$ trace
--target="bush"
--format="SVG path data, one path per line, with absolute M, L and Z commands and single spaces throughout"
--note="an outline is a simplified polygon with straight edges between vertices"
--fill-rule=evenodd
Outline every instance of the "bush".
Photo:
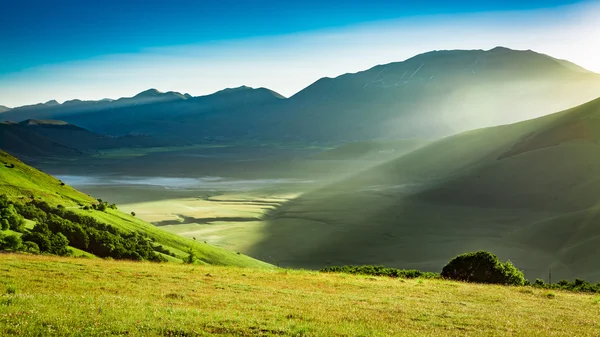
M 0 238 L 0 249 L 5 249 L 13 251 L 17 251 L 21 248 L 22 244 L 22 239 L 17 235 L 13 234 Z
M 6 230 L 10 229 L 16 231 L 21 232 L 24 230 L 25 222 L 23 217 L 17 211 L 13 203 L 9 201 L 6 195 L 0 195 L 0 227 L 2 230 Z
M 334 273 L 340 273 L 355 274 L 376 276 L 380 276 L 408 278 L 438 278 L 440 274 L 429 272 L 424 272 L 417 270 L 405 270 L 392 268 L 388 268 L 383 266 L 378 266 L 366 265 L 364 266 L 337 266 L 327 267 L 320 270 L 321 272 Z
M 515 285 L 525 285 L 525 280 L 524 275 L 509 261 L 504 264 L 498 260 L 497 256 L 488 252 L 482 251 L 472 253 L 468 253 L 460 255 L 451 260 L 442 270 L 441 275 L 443 278 L 462 281 L 480 283 Z
M 38 245 L 34 242 L 29 241 L 25 241 L 24 243 L 23 241 L 22 249 L 23 251 L 35 254 L 39 254 L 40 253 L 40 249 Z

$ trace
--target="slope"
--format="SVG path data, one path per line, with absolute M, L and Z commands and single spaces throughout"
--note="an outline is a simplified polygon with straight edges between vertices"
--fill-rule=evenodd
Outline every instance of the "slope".
M 93 153 L 97 150 L 125 147 L 140 147 L 159 146 L 158 141 L 150 137 L 139 135 L 132 135 L 121 137 L 110 137 L 89 131 L 80 127 L 62 121 L 52 120 L 30 120 L 18 123 L 6 122 L 0 123 L 0 148 L 10 153 L 24 158 L 37 157 L 69 157 L 78 156 L 88 153 Z
M 600 242 L 599 210 L 600 170 L 600 150 L 598 142 L 600 131 L 600 99 L 566 111 L 520 123 L 470 131 L 440 140 L 385 164 L 294 200 L 271 214 L 270 237 L 254 249 L 253 257 L 277 256 L 282 265 L 310 267 L 314 268 L 330 264 L 382 264 L 399 267 L 438 270 L 445 261 L 445 257 L 471 250 L 490 250 L 522 267 L 530 279 L 547 276 L 549 267 L 556 279 L 578 277 L 600 280 L 600 267 L 595 263 L 600 257 L 600 252 L 595 249 Z
M 111 225 L 125 232 L 136 232 L 144 234 L 173 252 L 180 258 L 187 256 L 187 250 L 191 248 L 197 255 L 199 260 L 206 264 L 258 267 L 268 267 L 269 265 L 260 261 L 199 242 L 191 240 L 163 231 L 152 225 L 134 217 L 115 210 L 109 209 L 105 212 L 93 210 L 83 210 L 78 206 L 96 203 L 95 199 L 63 184 L 58 180 L 23 163 L 14 157 L 0 150 L 0 194 L 5 194 L 15 201 L 27 201 L 32 197 L 45 201 L 54 206 L 61 205 L 77 213 L 93 217 L 99 221 Z

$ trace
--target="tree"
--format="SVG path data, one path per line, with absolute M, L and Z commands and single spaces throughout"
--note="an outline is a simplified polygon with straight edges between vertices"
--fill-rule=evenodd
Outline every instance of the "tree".
M 25 221 L 23 217 L 17 212 L 13 204 L 7 200 L 6 196 L 2 196 L 5 197 L 0 200 L 0 227 L 2 230 L 13 229 L 11 230 L 22 232 L 24 229 Z
M 132 210 L 131 214 L 134 218 L 136 215 L 137 214 L 133 211 Z
M 5 249 L 7 249 L 13 251 L 17 251 L 21 248 L 22 244 L 22 240 L 18 235 L 14 234 L 4 237 L 4 238 L 0 248 Z
M 68 246 L 69 242 L 67 238 L 62 234 L 60 233 L 56 233 L 51 236 L 51 241 L 50 239 L 51 247 L 51 248 L 49 252 L 52 254 L 63 256 L 68 255 L 70 252 L 67 246 Z
M 525 281 L 524 275 L 509 261 L 504 264 L 498 260 L 497 256 L 488 252 L 482 251 L 468 253 L 460 255 L 451 260 L 442 270 L 441 276 L 448 279 L 470 282 L 499 284 L 524 285 Z
M 193 251 L 191 247 L 188 250 L 188 257 L 185 258 L 184 262 L 188 264 L 193 264 L 196 259 L 196 255 L 194 251 Z

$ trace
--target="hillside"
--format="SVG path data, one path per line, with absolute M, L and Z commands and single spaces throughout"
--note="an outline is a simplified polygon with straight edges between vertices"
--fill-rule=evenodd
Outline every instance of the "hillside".
M 80 156 L 84 154 L 94 153 L 98 150 L 126 147 L 140 147 L 157 146 L 161 143 L 151 137 L 139 135 L 138 136 L 108 137 L 62 121 L 54 120 L 35 120 L 29 119 L 19 123 L 7 122 L 0 123 L 0 148 L 12 154 L 23 158 L 40 157 L 69 157 Z
M 428 142 L 424 140 L 408 139 L 400 140 L 377 140 L 350 142 L 326 151 L 321 152 L 313 157 L 317 159 L 328 160 L 352 160 L 357 159 L 377 161 L 396 157 L 414 150 L 425 145 Z
M 103 211 L 81 209 L 80 205 L 91 205 L 97 203 L 95 199 L 63 184 L 58 180 L 25 164 L 4 152 L 0 150 L 0 195 L 5 193 L 12 201 L 24 203 L 31 200 L 32 195 L 37 200 L 46 202 L 53 206 L 62 205 L 66 209 L 82 216 L 91 217 L 104 224 L 110 225 L 124 233 L 138 233 L 146 236 L 156 244 L 161 245 L 175 254 L 175 258 L 168 258 L 174 261 L 180 261 L 188 255 L 187 250 L 192 248 L 201 263 L 223 265 L 261 267 L 269 267 L 269 265 L 251 258 L 208 245 L 199 241 L 191 240 L 163 231 L 158 228 L 135 217 L 110 208 Z
M 241 269 L 220 267 L 122 262 L 6 254 L 0 261 L 0 335 L 75 335 L 98 336 L 102 335 L 187 336 L 221 335 L 254 336 L 480 336 L 484 335 L 545 336 L 594 336 L 600 328 L 597 319 L 598 297 L 593 296 L 528 288 L 481 285 L 434 280 L 411 280 L 318 273 L 306 271 Z M 36 315 L 25 314 L 34 310 Z
M 5 106 L 0 105 L 0 113 L 3 113 L 8 111 L 11 110 L 11 109 Z
M 596 248 L 600 242 L 600 195 L 600 149 L 598 139 L 600 132 L 600 99 L 566 111 L 520 123 L 470 131 L 439 140 L 399 158 L 289 202 L 270 215 L 269 238 L 255 247 L 253 256 L 265 258 L 276 255 L 277 263 L 286 266 L 317 268 L 331 264 L 376 264 L 433 271 L 438 270 L 445 262 L 446 258 L 466 250 L 489 250 L 523 268 L 528 279 L 547 278 L 549 268 L 556 279 L 580 277 L 591 280 L 600 280 L 599 252 Z
M 486 50 L 433 51 L 416 56 L 404 61 L 381 65 L 353 74 L 345 74 L 335 78 L 322 78 L 288 99 L 268 89 L 243 87 L 223 90 L 213 94 L 199 97 L 191 97 L 172 92 L 162 93 L 151 89 L 133 97 L 107 102 L 67 102 L 61 105 L 41 105 L 17 108 L 3 114 L 3 118 L 14 121 L 29 119 L 61 119 L 102 134 L 121 135 L 130 132 L 148 134 L 169 143 L 187 144 L 211 141 L 245 141 L 254 140 L 284 142 L 347 142 L 364 140 L 416 138 L 423 139 L 437 138 L 472 129 L 534 118 L 581 104 L 596 97 L 600 91 L 600 76 L 569 62 L 531 51 L 518 51 L 505 48 Z

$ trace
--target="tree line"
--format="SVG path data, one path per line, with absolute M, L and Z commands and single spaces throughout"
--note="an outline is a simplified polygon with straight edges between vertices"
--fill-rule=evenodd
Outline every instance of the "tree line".
M 61 207 L 54 207 L 43 201 L 33 200 L 27 203 L 16 203 L 9 200 L 6 195 L 0 195 L 0 222 L 3 230 L 10 230 L 23 233 L 21 237 L 14 235 L 9 239 L 10 247 L 6 244 L 0 245 L 0 249 L 22 250 L 60 255 L 68 255 L 70 251 L 67 245 L 90 253 L 100 257 L 108 257 L 116 259 L 143 260 L 161 262 L 166 260 L 158 251 L 168 255 L 175 255 L 163 247 L 155 244 L 153 240 L 142 234 L 134 232 L 125 232 L 111 225 L 101 222 L 90 216 L 79 214 Z M 25 229 L 25 219 L 35 221 L 36 225 L 30 230 Z M 3 242 L 7 240 L 8 236 L 4 235 Z

